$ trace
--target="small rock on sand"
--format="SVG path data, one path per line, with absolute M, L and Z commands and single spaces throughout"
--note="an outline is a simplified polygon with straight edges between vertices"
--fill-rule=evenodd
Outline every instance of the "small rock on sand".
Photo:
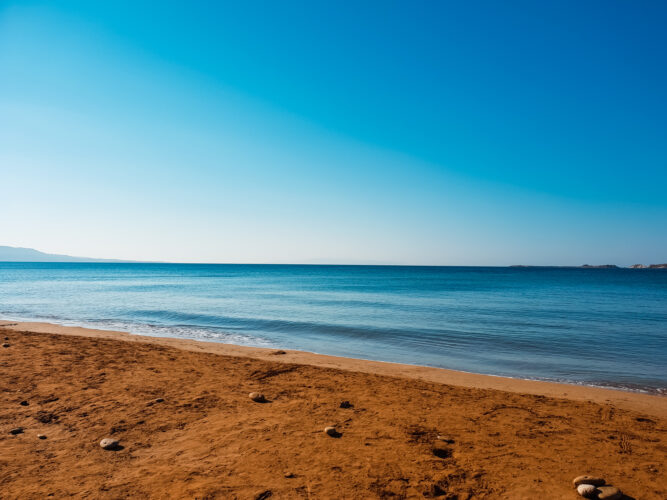
M 119 442 L 120 441 L 109 438 L 105 438 L 100 441 L 100 447 L 106 450 L 111 450 L 115 449 L 119 446 Z
M 28 406 L 29 404 L 29 402 L 25 400 L 18 403 L 22 406 Z
M 342 401 L 339 406 L 340 408 L 347 409 L 353 407 L 353 405 L 348 401 Z
M 264 395 L 260 393 L 252 392 L 249 394 L 249 398 L 254 401 L 257 402 L 261 403 L 266 401 L 266 399 Z
M 445 442 L 449 444 L 453 444 L 455 442 L 454 440 L 443 435 L 437 435 L 437 439 L 441 441 Z
M 605 480 L 602 478 L 593 476 L 585 475 L 576 477 L 573 481 L 573 485 L 575 489 L 582 484 L 587 484 L 595 486 L 601 486 L 605 484 Z
M 290 471 L 286 472 L 285 471 L 284 477 L 287 478 L 292 478 L 296 477 L 294 473 Z
M 38 433 L 37 438 L 42 440 L 47 439 L 47 436 L 43 434 L 39 434 Z
M 617 488 L 613 486 L 599 486 L 597 489 L 597 498 L 600 500 L 617 500 L 621 499 L 623 495 L 621 491 Z
M 11 429 L 9 433 L 13 435 L 17 435 L 23 433 L 23 428 L 21 427 L 16 427 L 18 428 Z
M 338 437 L 340 435 L 334 426 L 328 426 L 326 428 L 325 426 L 324 432 L 330 436 L 334 437 Z
M 596 497 L 596 493 L 597 491 L 595 486 L 590 484 L 580 484 L 577 488 L 577 493 L 578 491 L 579 495 L 585 498 L 594 498 Z
M 5 343 L 2 344 L 2 347 L 5 348 L 9 348 L 10 346 L 10 344 L 5 342 Z

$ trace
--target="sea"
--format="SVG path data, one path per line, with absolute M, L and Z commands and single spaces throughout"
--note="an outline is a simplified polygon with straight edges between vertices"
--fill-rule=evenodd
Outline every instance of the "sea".
M 140 334 L 274 348 L 295 349 L 333 355 L 453 369 L 469 372 L 667 394 L 667 269 L 623 269 L 289 265 L 94 263 L 0 263 L 0 319 L 7 321 L 39 321 Z

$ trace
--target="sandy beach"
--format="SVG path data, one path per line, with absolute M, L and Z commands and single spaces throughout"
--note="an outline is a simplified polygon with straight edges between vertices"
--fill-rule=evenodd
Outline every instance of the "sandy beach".
M 596 388 L 486 376 L 433 368 L 334 357 L 296 351 L 281 351 L 34 323 L 3 323 L 0 328 L 6 346 L 0 350 L 2 400 L 0 406 L 0 498 L 227 498 L 250 499 L 283 498 L 352 498 L 579 498 L 570 481 L 580 474 L 600 475 L 634 499 L 666 498 L 667 397 Z M 121 447 L 113 452 L 101 449 L 98 442 L 104 438 L 119 439 Z M 268 402 L 256 403 L 247 396 L 251 391 L 264 393 Z M 322 432 L 326 426 L 335 426 L 340 435 L 332 437 Z M 20 426 L 22 433 L 9 433 Z

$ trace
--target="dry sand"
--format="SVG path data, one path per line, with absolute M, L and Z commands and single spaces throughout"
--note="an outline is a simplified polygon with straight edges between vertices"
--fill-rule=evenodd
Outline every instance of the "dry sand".
M 236 498 L 243 499 L 290 498 L 331 499 L 360 498 L 578 498 L 570 481 L 579 474 L 601 475 L 635 499 L 667 499 L 665 472 L 667 464 L 667 397 L 486 376 L 438 369 L 358 360 L 291 351 L 281 354 L 272 350 L 133 335 L 36 323 L 22 323 L 0 328 L 10 347 L 0 349 L 0 499 L 86 498 Z M 123 449 L 108 451 L 99 448 L 100 439 L 119 439 Z M 265 394 L 269 402 L 256 404 L 247 397 L 253 391 Z M 322 432 L 330 424 L 342 433 L 337 439 Z M 25 432 L 12 436 L 9 430 L 21 426 Z M 353 407 L 339 408 L 346 399 Z

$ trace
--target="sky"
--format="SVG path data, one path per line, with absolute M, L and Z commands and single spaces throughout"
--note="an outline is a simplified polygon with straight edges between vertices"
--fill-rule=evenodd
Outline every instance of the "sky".
M 416 265 L 554 265 L 659 263 L 667 259 L 667 2 L 588 1 L 234 2 L 0 0 L 0 245 L 32 247 L 46 252 L 92 257 L 183 262 L 401 264 Z

